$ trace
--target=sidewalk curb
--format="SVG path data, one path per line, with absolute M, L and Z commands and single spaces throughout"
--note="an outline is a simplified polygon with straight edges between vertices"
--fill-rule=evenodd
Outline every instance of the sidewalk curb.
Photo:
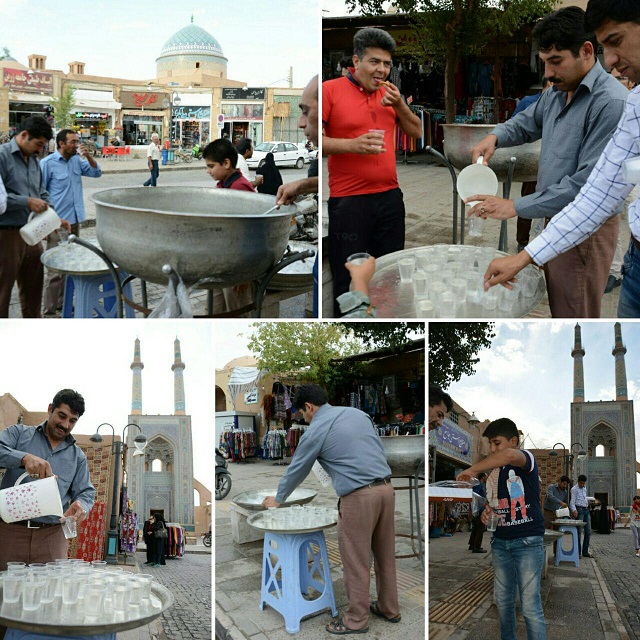
M 102 168 L 102 174 L 105 175 L 131 173 L 149 174 L 149 168 L 139 169 L 134 168 L 128 169 L 120 169 Z M 171 171 L 169 172 L 178 171 L 199 170 L 203 171 L 206 170 L 206 165 L 197 164 L 194 166 L 186 165 L 161 168 L 161 173 L 164 171 Z
M 630 640 L 630 637 L 619 613 L 614 599 L 611 594 L 608 588 L 605 580 L 597 565 L 597 562 L 593 561 L 594 571 L 599 586 L 602 591 L 607 606 L 607 610 L 621 640 Z M 603 623 L 605 617 L 600 614 L 601 619 L 601 623 Z
M 216 640 L 249 640 L 234 624 L 233 622 L 216 602 L 215 615 L 215 636 Z

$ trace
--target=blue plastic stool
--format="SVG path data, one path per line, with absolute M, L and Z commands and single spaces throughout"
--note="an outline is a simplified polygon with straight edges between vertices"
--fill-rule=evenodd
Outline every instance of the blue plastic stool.
M 267 532 L 264 538 L 262 583 L 260 609 L 264 610 L 265 604 L 270 606 L 281 614 L 285 619 L 285 628 L 288 633 L 297 633 L 300 629 L 300 620 L 305 616 L 330 608 L 334 617 L 338 615 L 338 611 L 336 606 L 326 545 L 323 530 L 299 534 L 282 534 Z M 317 599 L 307 600 L 302 596 L 307 594 L 310 586 L 321 594 Z M 311 545 L 319 547 L 317 553 Z
M 564 525 L 557 528 L 561 532 L 571 532 L 572 546 L 569 551 L 564 551 L 562 543 L 564 539 L 559 539 L 557 543 L 555 561 L 555 566 L 558 566 L 561 561 L 574 562 L 576 567 L 579 567 L 579 547 L 577 526 Z
M 96 275 L 67 275 L 65 285 L 62 318 L 113 318 L 117 317 L 117 296 L 113 279 L 110 273 Z M 124 315 L 128 318 L 135 318 L 134 310 L 124 303 Z M 130 282 L 123 289 L 124 295 L 130 299 L 134 299 Z M 124 270 L 117 270 L 121 283 L 128 275 Z

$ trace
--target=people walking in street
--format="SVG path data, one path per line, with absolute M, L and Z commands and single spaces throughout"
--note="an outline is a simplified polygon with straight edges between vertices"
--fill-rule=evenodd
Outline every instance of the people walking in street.
M 23 120 L 17 127 L 18 131 L 9 143 L 0 145 L 0 177 L 7 194 L 6 210 L 0 219 L 0 318 L 8 318 L 12 289 L 17 281 L 23 318 L 40 318 L 41 314 L 44 270 L 40 258 L 42 251 L 41 242 L 31 247 L 21 238 L 19 229 L 26 224 L 31 213 L 37 215 L 46 211 L 49 205 L 49 195 L 45 188 L 37 156 L 53 136 L 51 125 L 41 116 L 32 116 Z M 62 225 L 66 230 L 70 229 L 69 221 L 63 220 Z
M 488 553 L 482 546 L 483 535 L 486 528 L 481 517 L 485 507 L 481 507 L 477 511 L 472 513 L 471 532 L 469 539 L 469 550 L 475 553 Z M 473 492 L 486 499 L 486 491 L 485 486 L 487 479 L 487 474 L 483 472 L 478 475 L 478 483 L 472 489 Z
M 150 172 L 150 178 L 142 184 L 144 186 L 157 187 L 157 180 L 159 176 L 159 163 L 161 156 L 161 152 L 159 144 L 159 136 L 156 132 L 151 135 L 151 142 L 148 146 L 147 151 L 148 165 Z
M 262 183 L 258 185 L 257 190 L 260 193 L 276 196 L 280 187 L 282 186 L 283 182 L 282 176 L 275 163 L 275 158 L 273 153 L 270 152 L 266 154 L 263 165 L 256 169 L 256 176 L 262 176 Z
M 579 529 L 580 557 L 592 558 L 593 557 L 589 552 L 589 545 L 591 534 L 591 522 L 589 506 L 587 498 L 586 483 L 587 479 L 586 475 L 579 475 L 577 484 L 571 488 L 570 509 L 573 518 L 581 520 L 585 523 L 584 530 Z
M 583 10 L 578 7 L 566 7 L 548 15 L 535 25 L 533 34 L 538 43 L 540 60 L 545 64 L 545 75 L 553 87 L 542 95 L 533 107 L 522 112 L 507 122 L 497 125 L 492 133 L 471 149 L 473 163 L 482 155 L 486 165 L 497 148 L 511 147 L 541 139 L 542 147 L 538 169 L 536 193 L 514 201 L 494 196 L 473 196 L 466 201 L 479 201 L 467 214 L 504 220 L 517 216 L 528 218 L 552 218 L 574 199 L 589 176 L 622 115 L 627 92 L 618 81 L 604 70 L 597 59 L 597 42 L 593 33 L 585 30 Z M 618 217 L 614 216 L 605 222 L 593 236 L 564 254 L 547 263 L 545 269 L 550 308 L 553 317 L 600 318 L 602 298 L 607 282 L 618 235 Z
M 546 640 L 546 629 L 540 589 L 541 576 L 545 560 L 544 541 L 544 522 L 540 500 L 540 484 L 538 464 L 530 451 L 519 448 L 519 432 L 514 422 L 506 417 L 490 422 L 483 434 L 489 441 L 491 454 L 459 474 L 457 480 L 468 481 L 469 477 L 494 469 L 499 469 L 497 496 L 493 497 L 495 508 L 485 507 L 481 521 L 486 525 L 490 516 L 498 515 L 499 519 L 491 541 L 492 547 L 494 574 L 494 595 L 499 616 L 502 640 L 516 640 L 516 591 L 520 593 L 520 608 L 525 620 L 528 640 Z M 519 491 L 514 492 L 511 488 L 515 483 L 524 490 L 524 501 Z
M 633 503 L 630 508 L 630 526 L 634 539 L 635 555 L 640 558 L 640 496 L 636 495 L 633 500 Z
M 323 153 L 329 156 L 329 257 L 335 298 L 349 290 L 350 276 L 344 265 L 348 256 L 360 252 L 367 252 L 377 258 L 404 248 L 405 234 L 405 207 L 397 176 L 394 134 L 396 125 L 408 136 L 417 138 L 422 135 L 421 121 L 409 108 L 397 87 L 387 81 L 396 44 L 389 34 L 378 28 L 363 28 L 354 37 L 353 65 L 346 76 L 323 82 L 323 134 L 322 145 Z M 340 316 L 339 304 L 334 302 L 334 316 Z
M 519 254 L 495 260 L 490 264 L 485 275 L 485 287 L 511 282 L 522 269 L 532 262 L 541 265 L 581 244 L 614 215 L 638 182 L 637 174 L 625 180 L 627 162 L 639 156 L 640 124 L 640 94 L 635 90 L 627 93 L 625 113 L 585 184 L 575 199 L 553 218 L 547 228 Z M 623 0 L 589 0 L 585 17 L 586 28 L 594 32 L 604 51 L 605 67 L 613 67 L 635 82 L 640 82 L 640 4 Z M 630 244 L 624 260 L 625 265 L 618 307 L 618 317 L 640 317 L 640 206 L 637 199 L 629 208 Z M 608 101 L 604 113 L 610 105 Z
M 342 616 L 325 627 L 330 634 L 367 633 L 370 612 L 394 624 L 401 620 L 396 579 L 394 510 L 395 506 L 395 493 L 390 481 L 391 472 L 379 437 L 368 415 L 353 407 L 337 407 L 329 404 L 326 391 L 317 385 L 301 385 L 292 403 L 310 426 L 300 439 L 291 463 L 278 485 L 277 495 L 263 500 L 265 508 L 278 507 L 307 476 L 316 460 L 331 477 L 334 489 L 339 497 L 338 539 L 346 592 L 349 603 Z M 370 569 L 370 556 L 373 552 L 378 600 L 369 603 Z
M 166 546 L 168 541 L 168 534 L 165 521 L 162 515 L 157 512 L 154 516 L 153 528 L 154 536 L 154 567 L 159 567 L 166 564 L 165 559 Z
M 151 565 L 155 564 L 155 539 L 153 526 L 155 521 L 154 516 L 150 515 L 149 519 L 144 522 L 143 531 L 143 537 L 146 547 L 146 559 L 145 565 Z
M 559 509 L 568 507 L 568 487 L 570 483 L 570 478 L 564 474 L 557 482 L 552 484 L 547 487 L 545 499 L 543 505 L 544 520 L 546 529 L 553 529 L 552 521 L 557 518 L 556 511 Z
M 59 216 L 70 223 L 70 231 L 78 237 L 80 233 L 80 223 L 86 220 L 83 194 L 82 177 L 100 178 L 103 172 L 93 157 L 80 142 L 78 134 L 71 129 L 63 129 L 56 136 L 57 151 L 43 159 L 40 164 L 45 188 L 49 194 L 51 204 Z M 44 315 L 55 315 L 58 310 L 62 308 L 62 297 L 66 276 L 47 270 L 44 282 Z M 60 232 L 54 231 L 47 238 L 47 250 L 54 248 L 60 243 Z
M 249 168 L 246 161 L 253 156 L 254 149 L 252 140 L 249 138 L 241 138 L 235 145 L 238 153 L 237 166 L 243 176 L 251 183 L 254 188 L 261 184 L 264 176 L 258 175 L 252 180 Z
M 441 425 L 447 413 L 453 409 L 453 402 L 451 396 L 443 391 L 439 386 L 430 383 L 429 388 L 429 430 L 435 429 Z

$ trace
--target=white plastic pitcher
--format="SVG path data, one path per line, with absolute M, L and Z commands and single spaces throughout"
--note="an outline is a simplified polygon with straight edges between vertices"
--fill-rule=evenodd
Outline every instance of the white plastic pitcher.
M 14 486 L 0 491 L 0 518 L 7 523 L 33 519 L 40 517 L 53 515 L 63 517 L 63 510 L 56 475 L 23 484 L 19 484 L 26 478 L 30 476 L 29 472 L 24 472 L 16 481 Z
M 40 214 L 33 212 L 29 215 L 28 222 L 19 231 L 22 238 L 28 245 L 33 246 L 37 244 L 61 226 L 61 220 L 53 208 L 49 207 L 46 211 Z
M 480 156 L 475 164 L 470 165 L 464 168 L 458 176 L 456 188 L 461 199 L 465 200 L 467 198 L 474 195 L 489 195 L 494 196 L 498 193 L 499 185 L 498 179 L 494 171 L 489 167 L 482 164 L 484 156 Z M 473 206 L 478 202 L 469 202 L 466 206 Z

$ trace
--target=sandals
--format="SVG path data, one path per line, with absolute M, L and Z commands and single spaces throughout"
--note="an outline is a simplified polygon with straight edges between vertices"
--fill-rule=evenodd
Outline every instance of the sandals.
M 399 623 L 401 620 L 401 614 L 391 618 L 386 616 L 379 610 L 377 601 L 375 601 L 370 604 L 370 611 L 375 615 L 384 619 L 389 622 L 394 623 Z
M 329 633 L 338 635 L 355 634 L 360 634 L 367 633 L 370 629 L 367 627 L 363 629 L 351 629 L 347 628 L 343 622 L 342 618 L 338 618 L 338 619 L 326 625 L 326 629 Z

